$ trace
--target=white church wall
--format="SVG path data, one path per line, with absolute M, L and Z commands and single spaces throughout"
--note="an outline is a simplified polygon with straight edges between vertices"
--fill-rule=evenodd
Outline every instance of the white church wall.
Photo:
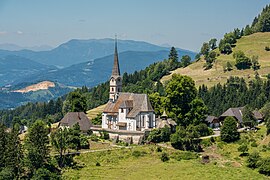
M 107 121 L 107 114 L 106 113 L 102 113 L 102 128 L 108 128 Z

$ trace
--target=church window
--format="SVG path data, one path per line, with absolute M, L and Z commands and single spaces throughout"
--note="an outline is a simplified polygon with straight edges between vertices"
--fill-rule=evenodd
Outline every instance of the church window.
M 124 111 L 122 107 L 121 109 L 121 113 L 125 112 Z
M 114 88 L 112 88 L 112 91 L 114 91 Z
M 145 125 L 145 118 L 143 114 L 142 119 L 142 127 L 146 126 Z

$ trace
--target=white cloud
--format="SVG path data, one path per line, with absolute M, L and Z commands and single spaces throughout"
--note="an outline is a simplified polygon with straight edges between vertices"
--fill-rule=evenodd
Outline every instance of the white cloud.
M 20 31 L 15 32 L 20 35 L 23 34 L 23 33 L 24 32 Z

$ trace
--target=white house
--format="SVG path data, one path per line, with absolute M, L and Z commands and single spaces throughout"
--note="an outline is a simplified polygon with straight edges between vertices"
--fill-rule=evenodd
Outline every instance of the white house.
M 156 125 L 155 114 L 148 97 L 146 94 L 122 93 L 122 79 L 120 75 L 120 71 L 118 58 L 117 47 L 117 43 L 115 43 L 115 47 L 114 62 L 112 73 L 110 80 L 110 98 L 102 114 L 102 128 L 107 129 L 119 130 L 136 131 L 143 131 L 147 129 L 153 129 Z

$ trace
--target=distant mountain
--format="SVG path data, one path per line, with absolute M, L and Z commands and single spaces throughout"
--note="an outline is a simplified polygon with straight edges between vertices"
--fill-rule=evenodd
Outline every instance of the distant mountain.
M 13 51 L 18 51 L 28 49 L 28 50 L 37 51 L 48 51 L 53 49 L 53 47 L 46 45 L 35 46 L 29 47 L 23 47 L 15 44 L 5 43 L 4 44 L 0 44 L 0 49 L 4 50 Z
M 57 69 L 56 67 L 42 64 L 31 60 L 26 58 L 21 57 L 12 55 L 11 55 L 1 58 L 0 59 L 0 86 L 4 86 L 5 85 L 14 83 L 16 81 L 20 80 L 21 78 L 34 76 L 38 73 L 46 72 Z
M 13 83 L 30 82 L 48 80 L 58 82 L 67 85 L 80 87 L 84 85 L 91 87 L 99 84 L 108 80 L 111 74 L 113 63 L 113 54 L 105 57 L 96 59 L 94 61 L 90 61 L 81 63 L 65 68 L 52 71 L 45 73 L 36 74 L 35 76 L 31 76 L 20 79 Z M 132 73 L 137 70 L 137 71 L 143 69 L 151 64 L 155 62 L 160 61 L 168 57 L 169 51 L 163 51 L 151 52 L 129 51 L 119 53 L 119 57 L 120 69 L 122 74 L 125 72 Z M 178 51 L 180 56 L 184 55 L 182 51 Z M 192 52 L 186 54 L 193 56 Z
M 67 67 L 76 64 L 88 61 L 92 61 L 95 59 L 104 57 L 113 54 L 114 50 L 114 39 L 98 39 L 82 40 L 78 40 L 74 39 L 67 42 L 49 51 L 36 52 L 29 50 L 12 51 L 4 50 L 0 50 L 0 57 L 4 57 L 8 55 L 15 55 L 27 58 L 43 64 L 54 65 L 60 67 Z M 118 48 L 119 52 L 131 51 L 152 52 L 160 51 L 165 50 L 167 51 L 171 48 L 159 46 L 145 42 L 141 41 L 125 40 L 118 40 Z M 194 57 L 195 53 L 187 50 L 179 49 L 180 54 L 188 54 Z

